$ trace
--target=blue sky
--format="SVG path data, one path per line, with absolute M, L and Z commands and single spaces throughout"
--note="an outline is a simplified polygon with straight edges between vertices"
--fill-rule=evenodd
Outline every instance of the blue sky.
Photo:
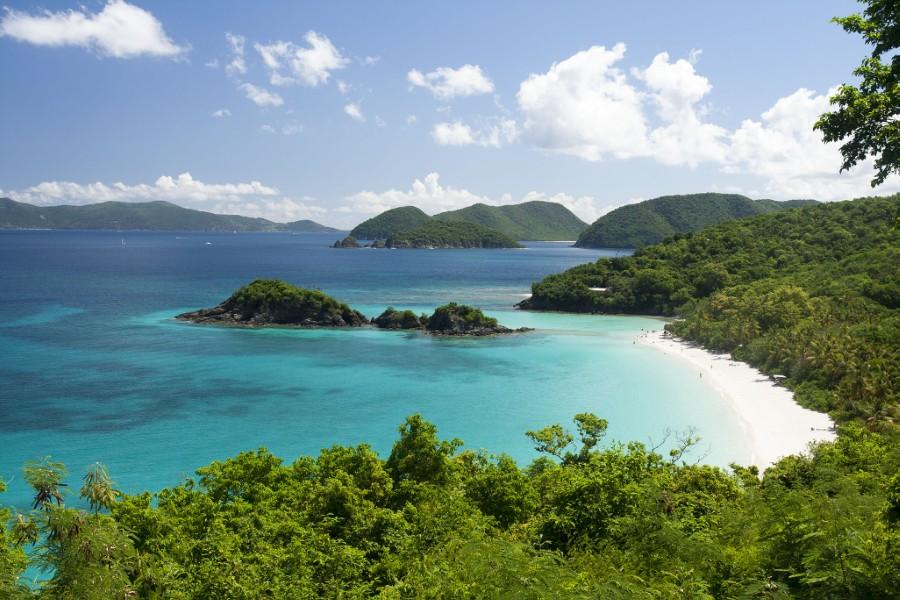
M 431 213 L 480 201 L 497 204 L 532 199 L 560 200 L 588 221 L 623 203 L 670 193 L 733 191 L 756 197 L 840 199 L 869 193 L 870 165 L 838 176 L 839 154 L 809 129 L 816 116 L 827 107 L 827 90 L 846 81 L 867 49 L 828 19 L 860 10 L 852 1 L 731 2 L 388 2 L 171 2 L 90 0 L 86 2 L 9 2 L 0 17 L 0 189 L 3 195 L 38 204 L 162 199 L 197 208 L 287 220 L 307 218 L 345 227 L 392 206 L 415 204 Z M 900 190 L 895 177 L 876 192 Z

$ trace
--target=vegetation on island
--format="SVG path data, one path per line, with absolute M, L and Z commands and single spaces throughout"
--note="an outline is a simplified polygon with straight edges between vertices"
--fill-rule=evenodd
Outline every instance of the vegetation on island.
M 386 239 L 401 231 L 416 229 L 431 220 L 429 216 L 417 207 L 411 206 L 405 206 L 388 210 L 359 224 L 349 234 L 357 239 L 371 240 Z
M 418 230 L 437 221 L 452 223 L 467 223 L 490 229 L 513 240 L 574 240 L 588 225 L 559 203 L 540 201 L 532 201 L 513 205 L 491 206 L 479 203 L 457 210 L 443 212 L 431 217 L 416 207 L 408 206 L 388 210 L 362 223 L 350 232 L 356 239 L 385 240 L 398 237 L 405 233 Z
M 638 248 L 660 242 L 674 235 L 694 232 L 708 226 L 734 219 L 781 211 L 815 203 L 813 200 L 794 200 L 790 201 L 756 200 L 737 194 L 703 193 L 699 194 L 665 196 L 620 207 L 599 218 L 578 237 L 575 246 L 586 248 Z
M 478 203 L 462 209 L 435 214 L 434 219 L 449 221 L 458 221 L 478 224 L 496 230 L 515 240 L 543 240 L 547 241 L 574 240 L 589 226 L 560 203 L 541 201 L 531 201 L 517 204 L 494 206 Z
M 140 202 L 104 202 L 80 206 L 68 205 L 43 207 L 14 201 L 8 198 L 0 198 L 0 229 L 43 229 L 132 230 L 243 232 L 327 232 L 336 230 L 309 220 L 303 220 L 287 223 L 278 223 L 265 219 L 231 215 L 224 215 L 184 208 L 166 201 Z
M 449 303 L 435 309 L 431 316 L 423 314 L 418 316 L 411 310 L 398 311 L 394 307 L 390 307 L 372 321 L 375 326 L 386 329 L 401 329 L 405 330 L 418 329 L 434 335 L 463 336 L 481 336 L 529 331 L 528 327 L 514 330 L 499 324 L 497 319 L 487 316 L 479 309 L 470 306 L 453 303 Z
M 239 289 L 221 304 L 215 307 L 182 314 L 175 318 L 197 323 L 254 326 L 276 325 L 310 327 L 353 327 L 367 324 L 368 320 L 362 314 L 319 290 L 311 290 L 298 287 L 280 280 L 270 279 L 259 279 Z
M 70 505 L 64 466 L 49 460 L 26 465 L 25 478 L 34 490 L 34 507 L 0 523 L 0 597 L 12 599 L 105 600 L 116 598 L 228 599 L 289 598 L 374 598 L 673 599 L 754 598 L 758 599 L 897 598 L 900 580 L 900 446 L 856 424 L 844 425 L 836 442 L 817 444 L 808 455 L 784 458 L 760 478 L 754 468 L 733 467 L 730 471 L 693 463 L 691 436 L 670 440 L 671 450 L 605 441 L 607 422 L 591 414 L 578 414 L 575 435 L 558 425 L 527 433 L 541 456 L 522 469 L 509 456 L 462 449 L 460 440 L 440 440 L 435 427 L 416 414 L 405 421 L 386 461 L 365 444 L 353 447 L 334 446 L 287 463 L 262 449 L 210 464 L 179 485 L 150 494 L 119 494 L 107 471 L 98 465 L 90 469 L 78 496 L 92 508 L 83 511 Z M 47 580 L 34 590 L 22 584 L 25 566 L 41 567 Z
M 638 313 L 681 317 L 667 326 L 668 331 L 717 351 L 727 351 L 767 373 L 783 375 L 801 404 L 822 411 L 829 411 L 840 420 L 859 418 L 876 428 L 900 427 L 900 356 L 897 351 L 900 341 L 900 195 L 817 205 L 780 213 L 727 222 L 638 250 L 633 256 L 600 260 L 548 277 L 532 286 L 532 297 L 521 303 L 522 308 L 601 313 Z
M 379 328 L 386 329 L 400 329 L 404 330 L 415 329 L 424 329 L 428 322 L 428 316 L 423 314 L 417 316 L 412 310 L 397 310 L 393 307 L 388 307 L 386 310 L 372 320 L 373 325 Z
M 435 220 L 430 220 L 419 228 L 400 232 L 393 235 L 387 239 L 386 246 L 394 248 L 517 248 L 522 247 L 515 240 L 499 232 L 477 224 L 461 222 L 447 222 Z
M 333 246 L 334 248 L 353 249 L 362 247 L 359 243 L 357 239 L 349 235 L 344 238 L 335 242 Z

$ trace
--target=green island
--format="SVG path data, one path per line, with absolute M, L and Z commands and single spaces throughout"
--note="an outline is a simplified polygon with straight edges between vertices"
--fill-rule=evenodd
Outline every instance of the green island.
M 695 232 L 705 227 L 734 219 L 776 212 L 813 204 L 815 200 L 791 200 L 787 201 L 755 200 L 736 194 L 703 193 L 699 194 L 665 196 L 620 207 L 599 218 L 578 236 L 575 246 L 585 248 L 638 248 L 660 242 L 674 235 Z
M 479 203 L 457 210 L 437 214 L 433 217 L 439 220 L 475 223 L 496 230 L 513 239 L 519 240 L 567 241 L 574 240 L 589 226 L 562 204 L 544 201 L 530 201 L 517 204 L 494 206 Z
M 417 228 L 399 232 L 391 235 L 386 241 L 386 246 L 392 248 L 521 248 L 520 244 L 513 239 L 495 230 L 474 223 L 456 222 L 447 222 L 432 220 Z
M 900 195 L 817 205 L 779 213 L 731 221 L 638 250 L 633 256 L 600 260 L 548 277 L 532 286 L 532 296 L 519 304 L 520 308 L 577 312 L 645 314 L 680 317 L 666 328 L 678 336 L 715 350 L 732 352 L 734 357 L 773 375 L 783 376 L 801 404 L 843 419 L 858 418 L 882 428 L 899 424 L 900 362 L 896 348 L 900 347 L 900 227 Z
M 385 239 L 400 231 L 415 229 L 427 223 L 431 218 L 419 208 L 412 206 L 404 206 L 385 211 L 359 224 L 351 230 L 350 235 L 356 239 L 371 240 Z
M 184 208 L 166 201 L 141 202 L 120 202 L 114 201 L 85 205 L 37 206 L 12 200 L 8 198 L 0 198 L 0 229 L 56 229 L 181 231 L 242 232 L 329 232 L 338 230 L 309 220 L 302 220 L 286 223 L 277 223 L 266 219 L 231 215 L 225 215 Z
M 259 279 L 241 288 L 218 306 L 180 314 L 175 318 L 201 324 L 209 324 L 250 327 L 271 326 L 321 327 L 358 327 L 368 323 L 368 319 L 360 313 L 320 291 L 301 288 L 279 280 Z
M 449 303 L 435 309 L 431 316 L 423 315 L 418 316 L 411 310 L 399 311 L 392 307 L 387 308 L 382 314 L 372 320 L 374 326 L 385 329 L 421 330 L 433 335 L 454 336 L 484 336 L 532 331 L 528 328 L 511 329 L 498 323 L 497 319 L 485 315 L 480 309 L 455 303 Z
M 417 207 L 408 206 L 391 209 L 361 223 L 349 233 L 355 239 L 376 240 L 386 240 L 423 229 L 434 231 L 437 227 L 434 222 L 470 224 L 488 229 L 512 240 L 542 240 L 555 241 L 576 239 L 588 226 L 564 206 L 558 203 L 542 201 L 531 201 L 513 205 L 493 206 L 479 203 L 460 209 L 429 216 Z

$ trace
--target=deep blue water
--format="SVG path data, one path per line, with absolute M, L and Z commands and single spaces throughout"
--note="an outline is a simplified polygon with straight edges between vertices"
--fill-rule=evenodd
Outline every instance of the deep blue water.
M 508 453 L 523 462 L 535 456 L 523 432 L 556 422 L 569 424 L 574 413 L 589 410 L 610 419 L 610 436 L 622 440 L 660 439 L 663 430 L 696 426 L 713 463 L 721 464 L 749 458 L 739 422 L 697 375 L 664 354 L 631 342 L 642 328 L 659 327 L 660 322 L 648 318 L 525 313 L 511 309 L 535 279 L 613 252 L 580 250 L 557 243 L 532 243 L 524 250 L 337 250 L 327 247 L 338 234 L 238 234 L 74 232 L 0 232 L 0 477 L 12 484 L 0 503 L 22 506 L 28 501 L 20 470 L 24 461 L 49 455 L 69 465 L 73 484 L 94 460 L 107 463 L 119 487 L 130 493 L 175 484 L 212 460 L 264 446 L 288 460 L 333 444 L 368 443 L 386 455 L 403 418 L 417 411 L 437 424 L 442 436 L 463 438 L 467 446 Z M 388 305 L 425 311 L 451 300 L 480 306 L 510 326 L 530 325 L 536 332 L 498 338 L 448 339 L 373 330 L 241 330 L 196 326 L 173 321 L 173 314 L 218 303 L 241 285 L 260 277 L 278 277 L 302 286 L 319 288 L 374 317 Z

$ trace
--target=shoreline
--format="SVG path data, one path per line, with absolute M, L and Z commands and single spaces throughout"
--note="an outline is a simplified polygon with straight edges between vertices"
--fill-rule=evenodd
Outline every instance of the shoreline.
M 804 408 L 795 402 L 792 391 L 779 385 L 769 377 L 746 363 L 733 360 L 728 354 L 716 354 L 673 337 L 661 330 L 652 330 L 640 334 L 634 341 L 658 350 L 690 364 L 718 393 L 740 419 L 751 454 L 750 463 L 758 467 L 761 473 L 783 456 L 802 453 L 812 441 L 830 441 L 835 439 L 834 424 L 828 415 Z

